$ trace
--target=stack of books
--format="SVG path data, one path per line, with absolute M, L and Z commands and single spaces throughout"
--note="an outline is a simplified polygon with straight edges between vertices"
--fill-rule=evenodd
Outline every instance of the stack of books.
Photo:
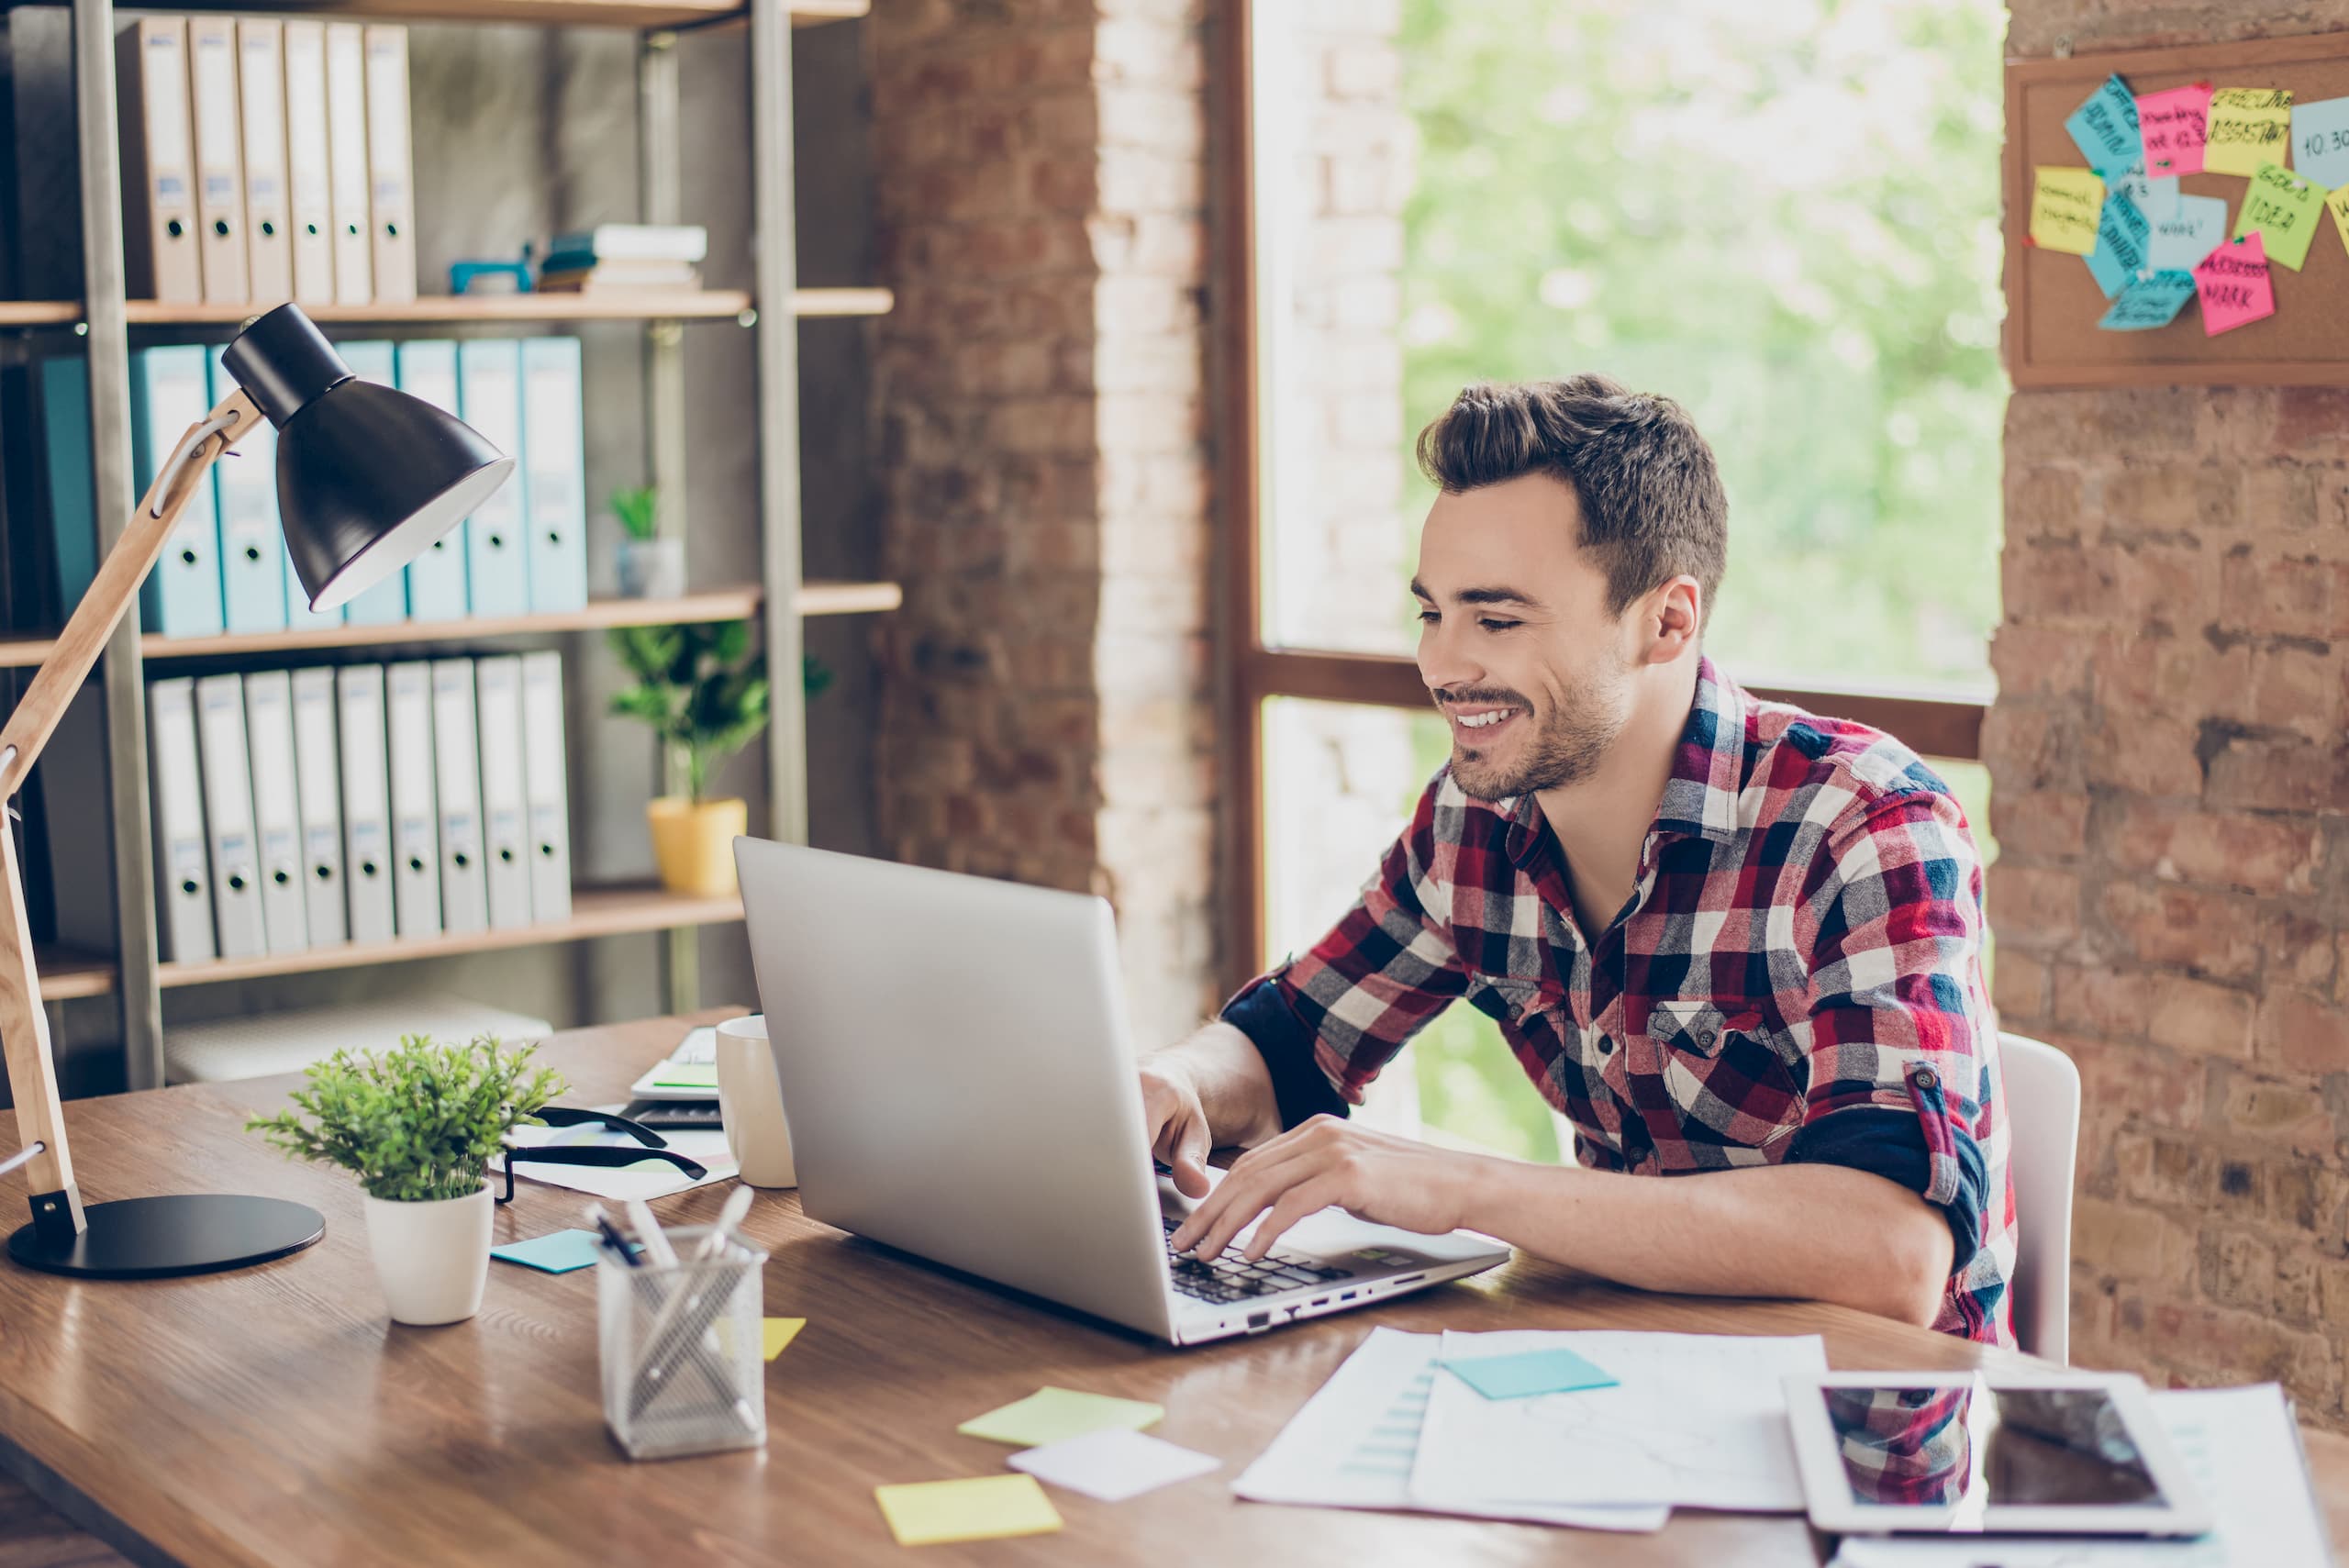
M 538 286 L 543 291 L 596 293 L 672 292 L 699 288 L 698 264 L 706 256 L 708 234 L 703 226 L 607 224 L 554 237 L 540 265 Z

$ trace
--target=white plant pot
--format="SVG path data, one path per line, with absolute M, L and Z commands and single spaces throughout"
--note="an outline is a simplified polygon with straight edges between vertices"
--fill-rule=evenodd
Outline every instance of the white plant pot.
M 479 1191 L 461 1198 L 423 1202 L 396 1202 L 363 1195 L 371 1255 L 394 1322 L 417 1326 L 442 1325 L 468 1319 L 478 1312 L 485 1288 L 495 1205 L 486 1181 Z
M 658 539 L 651 540 L 621 539 L 618 555 L 619 591 L 623 597 L 644 599 L 682 597 L 685 590 L 685 541 L 681 539 Z

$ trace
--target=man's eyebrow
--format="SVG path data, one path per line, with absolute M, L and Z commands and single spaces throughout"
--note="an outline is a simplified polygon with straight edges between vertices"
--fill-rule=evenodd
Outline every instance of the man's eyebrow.
M 1467 588 L 1453 596 L 1458 603 L 1474 606 L 1513 605 L 1531 609 L 1542 608 L 1539 601 L 1515 589 L 1497 586 Z M 1416 596 L 1432 603 L 1435 598 L 1416 577 L 1410 584 L 1410 592 Z

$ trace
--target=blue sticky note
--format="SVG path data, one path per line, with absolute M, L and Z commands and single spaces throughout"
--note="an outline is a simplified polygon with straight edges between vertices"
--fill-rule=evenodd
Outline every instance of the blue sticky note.
M 2349 183 L 2349 97 L 2339 97 L 2305 104 L 2294 103 L 2291 111 L 2292 164 L 2298 172 L 2329 191 Z
M 1444 1366 L 1487 1399 L 1503 1399 L 1613 1386 L 1620 1381 L 1570 1350 L 1554 1348 L 1507 1355 L 1445 1362 Z
M 2110 300 L 2147 264 L 2150 226 L 2144 217 L 2124 195 L 2109 194 L 2101 209 L 2095 248 L 2086 261 L 2100 290 Z
M 2223 197 L 2180 196 L 2175 217 L 2152 219 L 2146 265 L 2157 272 L 2172 271 L 2189 272 L 2228 238 L 2227 203 Z
M 2139 168 L 2107 180 L 2108 189 L 2126 196 L 2151 223 L 2176 217 L 2181 195 L 2179 177 L 2150 177 Z
M 2113 178 L 2143 163 L 2139 117 L 2134 96 L 2119 74 L 2112 74 L 2065 121 L 2065 128 L 2089 166 Z
M 492 1249 L 490 1256 L 495 1259 L 521 1264 L 550 1273 L 561 1273 L 593 1265 L 597 1260 L 599 1239 L 596 1233 L 583 1229 L 570 1229 Z
M 2114 299 L 2097 327 L 2109 330 L 2140 330 L 2163 327 L 2174 320 L 2187 301 L 2196 297 L 2197 286 L 2193 272 L 2182 271 L 2148 271 L 2128 284 Z

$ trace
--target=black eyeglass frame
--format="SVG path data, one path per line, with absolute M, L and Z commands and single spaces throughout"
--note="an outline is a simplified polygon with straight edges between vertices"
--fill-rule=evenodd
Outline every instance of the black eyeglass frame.
M 539 1120 L 551 1127 L 597 1125 L 634 1139 L 642 1148 L 537 1146 L 533 1147 L 507 1146 L 502 1151 L 505 1192 L 494 1201 L 499 1205 L 511 1204 L 515 1195 L 515 1168 L 520 1162 L 616 1169 L 654 1159 L 668 1162 L 695 1183 L 707 1178 L 707 1167 L 669 1148 L 663 1136 L 640 1123 L 612 1113 L 550 1106 L 538 1112 Z

